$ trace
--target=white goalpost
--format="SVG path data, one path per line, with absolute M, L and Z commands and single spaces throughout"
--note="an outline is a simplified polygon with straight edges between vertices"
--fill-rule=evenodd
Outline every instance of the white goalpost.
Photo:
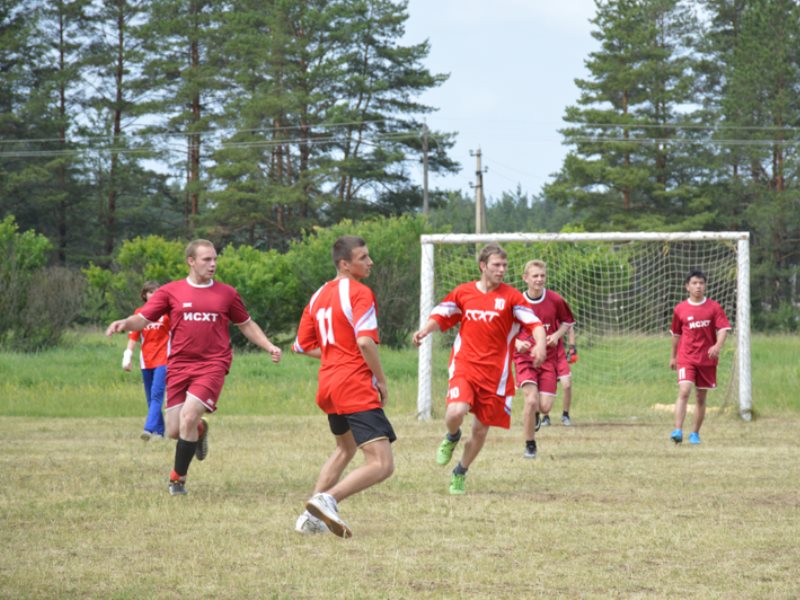
M 752 416 L 750 344 L 749 235 L 745 232 L 614 233 L 556 233 L 441 234 L 421 236 L 420 327 L 426 322 L 435 304 L 456 285 L 479 278 L 475 250 L 488 242 L 499 242 L 508 253 L 509 267 L 505 282 L 523 291 L 526 287 L 521 277 L 525 262 L 536 257 L 548 263 L 548 287 L 560 293 L 569 303 L 575 315 L 580 361 L 575 370 L 580 385 L 632 390 L 644 399 L 652 402 L 667 394 L 674 403 L 674 374 L 667 369 L 670 351 L 669 332 L 674 306 L 686 298 L 684 280 L 691 268 L 699 268 L 707 274 L 707 295 L 720 303 L 734 326 L 718 366 L 718 397 L 738 397 L 739 416 L 748 422 Z M 417 417 L 430 420 L 435 375 L 440 388 L 445 385 L 446 369 L 433 370 L 435 344 L 439 344 L 442 355 L 452 335 L 425 337 L 419 351 Z

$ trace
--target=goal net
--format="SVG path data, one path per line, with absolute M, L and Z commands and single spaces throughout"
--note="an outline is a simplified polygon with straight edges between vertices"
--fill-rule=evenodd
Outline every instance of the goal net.
M 708 405 L 720 409 L 737 404 L 742 419 L 751 419 L 748 232 L 693 232 L 689 233 L 458 234 L 422 235 L 420 325 L 426 322 L 433 308 L 455 285 L 480 278 L 475 251 L 488 242 L 499 242 L 508 254 L 509 266 L 505 282 L 523 291 L 527 288 L 521 277 L 526 262 L 537 257 L 548 264 L 547 287 L 561 294 L 569 304 L 577 322 L 575 328 L 579 360 L 572 368 L 576 407 L 592 398 L 668 410 L 677 395 L 676 375 L 669 368 L 671 345 L 669 330 L 675 305 L 687 297 L 683 280 L 694 266 L 707 274 L 707 295 L 720 303 L 734 327 L 721 355 L 717 375 L 717 390 L 708 395 Z M 444 399 L 447 382 L 447 359 L 457 329 L 425 338 L 419 352 L 418 418 L 431 418 L 432 398 Z

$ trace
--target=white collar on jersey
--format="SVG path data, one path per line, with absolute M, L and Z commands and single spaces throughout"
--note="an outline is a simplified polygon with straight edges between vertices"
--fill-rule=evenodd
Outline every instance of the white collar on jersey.
M 703 297 L 703 299 L 699 302 L 693 302 L 690 297 L 687 300 L 688 303 L 694 306 L 700 306 L 704 304 L 707 300 L 707 297 Z
M 213 279 L 208 282 L 209 283 L 203 284 L 197 284 L 191 281 L 191 280 L 187 275 L 186 281 L 189 285 L 195 288 L 206 288 L 210 287 L 214 285 L 214 281 Z
M 531 303 L 535 304 L 540 303 L 544 300 L 546 296 L 547 290 L 548 289 L 544 288 L 541 296 L 535 299 L 530 297 L 527 290 L 526 289 L 523 293 L 526 299 Z

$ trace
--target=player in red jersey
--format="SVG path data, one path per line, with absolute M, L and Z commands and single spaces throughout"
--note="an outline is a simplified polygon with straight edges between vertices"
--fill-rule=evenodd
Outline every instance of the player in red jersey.
M 340 537 L 351 537 L 351 530 L 338 514 L 338 502 L 388 478 L 394 469 L 391 445 L 397 438 L 383 408 L 388 401 L 388 389 L 377 346 L 379 342 L 376 301 L 371 290 L 360 282 L 369 275 L 373 264 L 364 239 L 353 236 L 342 236 L 333 244 L 332 257 L 338 276 L 319 288 L 303 311 L 293 351 L 320 359 L 316 403 L 328 416 L 329 428 L 335 437 L 336 448 L 321 469 L 312 496 L 306 504 L 306 511 L 298 518 L 295 528 L 300 533 L 320 533 L 328 529 Z M 340 481 L 343 472 L 360 447 L 366 461 Z
M 719 356 L 731 326 L 721 306 L 715 301 L 705 296 L 706 286 L 706 276 L 702 271 L 695 269 L 690 272 L 685 281 L 685 287 L 690 297 L 675 307 L 671 328 L 672 344 L 670 368 L 677 371 L 678 376 L 679 392 L 675 408 L 675 428 L 670 437 L 677 445 L 683 441 L 682 428 L 692 387 L 694 386 L 696 402 L 692 431 L 688 440 L 693 444 L 700 444 L 699 431 L 702 425 L 706 410 L 707 390 L 716 388 L 716 373 Z
M 547 274 L 546 264 L 540 260 L 531 260 L 526 263 L 522 277 L 528 288 L 524 293 L 524 297 L 543 325 L 546 333 L 546 360 L 538 367 L 534 366 L 530 351 L 515 351 L 514 358 L 517 387 L 522 388 L 525 399 L 523 414 L 523 422 L 526 446 L 525 446 L 524 458 L 535 458 L 537 450 L 535 436 L 540 412 L 546 416 L 551 410 L 559 378 L 565 388 L 570 387 L 570 370 L 563 347 L 562 337 L 573 327 L 575 321 L 569 306 L 559 294 L 546 288 Z M 516 345 L 524 347 L 524 341 L 530 347 L 531 337 L 527 332 L 521 332 L 517 338 Z M 566 407 L 561 420 L 570 418 Z
M 461 436 L 461 425 L 468 412 L 474 413 L 471 438 L 465 444 L 461 460 L 451 475 L 450 494 L 464 494 L 466 472 L 484 445 L 490 425 L 509 428 L 514 389 L 511 365 L 514 338 L 521 329 L 527 330 L 537 342 L 534 365 L 538 367 L 545 360 L 545 333 L 541 323 L 520 292 L 503 282 L 508 264 L 506 252 L 498 244 L 489 244 L 480 251 L 478 260 L 481 276 L 479 280 L 459 285 L 447 295 L 433 311 L 425 325 L 413 335 L 413 343 L 418 346 L 427 335 L 438 330 L 443 331 L 460 323 L 460 328 L 452 349 L 449 367 L 449 387 L 446 399 L 445 421 L 448 431 L 437 452 L 437 464 L 444 465 L 448 463 Z M 530 348 L 530 342 L 524 342 L 522 350 Z
M 162 409 L 166 382 L 167 362 L 169 347 L 169 318 L 164 314 L 157 322 L 147 324 L 141 332 L 136 331 L 129 333 L 127 347 L 123 354 L 122 368 L 127 371 L 131 371 L 133 349 L 141 339 L 140 365 L 147 403 L 148 411 L 141 438 L 145 441 L 164 437 L 165 427 Z M 140 294 L 142 301 L 147 302 L 159 287 L 158 282 L 148 280 L 143 286 Z M 138 315 L 142 307 L 138 307 L 133 313 Z
M 235 324 L 249 341 L 269 353 L 274 364 L 280 361 L 281 349 L 271 343 L 260 327 L 251 319 L 238 293 L 233 287 L 214 281 L 218 255 L 213 244 L 206 240 L 193 240 L 185 251 L 190 273 L 186 279 L 169 283 L 158 289 L 138 314 L 111 323 L 105 333 L 110 336 L 117 332 L 138 331 L 167 313 L 170 323 L 171 349 L 168 360 L 166 428 L 168 437 L 177 439 L 174 467 L 170 476 L 169 492 L 173 495 L 186 495 L 185 482 L 190 463 L 194 457 L 204 461 L 208 451 L 208 422 L 204 416 L 206 412 L 214 412 L 232 360 L 232 352 L 229 334 L 229 323 Z

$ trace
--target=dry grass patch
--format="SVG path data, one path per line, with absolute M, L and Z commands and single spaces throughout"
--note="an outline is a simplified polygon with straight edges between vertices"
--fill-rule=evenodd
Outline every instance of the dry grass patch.
M 701 447 L 674 447 L 668 439 L 670 424 L 665 421 L 582 423 L 571 429 L 556 425 L 540 432 L 540 457 L 534 461 L 522 459 L 522 430 L 492 431 L 487 446 L 467 478 L 467 496 L 448 496 L 449 468 L 439 468 L 432 460 L 444 426 L 395 416 L 397 473 L 388 482 L 342 503 L 342 512 L 353 528 L 355 537 L 347 542 L 330 536 L 303 537 L 293 532 L 294 521 L 332 444 L 323 417 L 246 417 L 218 415 L 214 418 L 209 459 L 192 465 L 186 498 L 172 498 L 165 491 L 175 445 L 169 442 L 143 444 L 138 439 L 139 418 L 67 419 L 0 418 L 0 543 L 0 597 L 27 598 L 300 598 L 599 597 L 791 598 L 800 595 L 795 573 L 799 558 L 797 420 L 760 419 L 750 424 L 722 416 L 708 420 Z

